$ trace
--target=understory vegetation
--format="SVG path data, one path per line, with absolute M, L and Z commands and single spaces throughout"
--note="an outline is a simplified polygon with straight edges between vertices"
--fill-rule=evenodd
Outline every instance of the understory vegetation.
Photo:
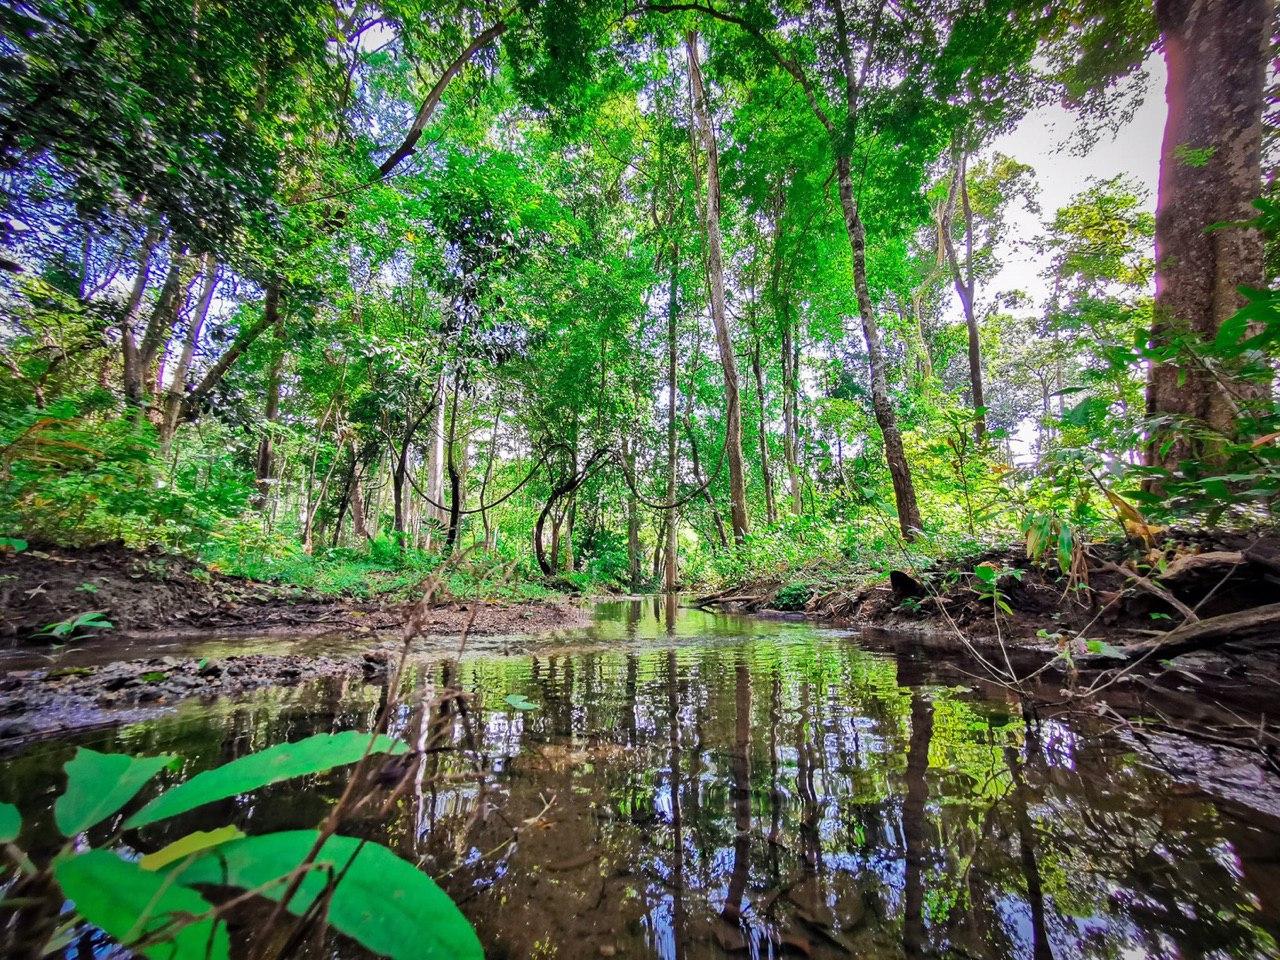
M 772 4 L 523 4 L 515 8 L 231 3 L 191 10 L 160 0 L 142 5 L 41 2 L 5 8 L 0 58 L 4 366 L 0 371 L 0 531 L 14 544 L 161 546 L 227 573 L 352 595 L 403 594 L 453 556 L 464 556 L 455 591 L 533 597 L 549 590 L 688 588 L 764 578 L 803 589 L 1022 541 L 1030 560 L 1071 570 L 1089 539 L 1123 537 L 1153 546 L 1172 526 L 1266 522 L 1277 487 L 1272 358 L 1277 333 L 1262 115 L 1262 20 L 1157 18 L 1145 3 L 928 2 L 907 8 L 841 0 L 807 11 Z M 1056 102 L 1074 110 L 1077 154 L 1122 125 L 1145 89 L 1149 57 L 1200 35 L 1220 45 L 1222 83 L 1168 120 L 1161 206 L 1153 216 L 1150 188 L 1129 178 L 1095 179 L 1058 209 L 1040 209 L 1040 171 L 998 148 L 1027 113 Z M 1002 266 L 1024 254 L 1014 223 L 1037 222 L 1038 290 L 1010 288 Z M 1170 91 L 1192 82 L 1171 66 Z

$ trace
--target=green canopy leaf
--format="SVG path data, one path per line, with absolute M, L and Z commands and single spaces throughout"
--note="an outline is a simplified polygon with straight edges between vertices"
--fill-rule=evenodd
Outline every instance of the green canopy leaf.
M 331 876 L 341 878 L 331 896 L 327 914 L 329 924 L 373 952 L 398 960 L 459 960 L 484 957 L 476 933 L 454 903 L 427 874 L 381 845 L 341 835 L 327 839 L 315 861 L 319 868 L 309 871 L 288 906 L 291 913 L 303 914 L 325 890 Z M 246 838 L 222 845 L 174 873 L 183 884 L 219 884 L 255 890 L 286 874 L 305 859 L 320 837 L 316 830 L 300 830 Z M 264 890 L 262 895 L 278 901 L 287 887 L 283 881 Z
M 145 956 L 162 960 L 219 960 L 229 957 L 229 942 L 225 924 L 210 918 L 190 922 L 191 918 L 207 914 L 213 906 L 196 891 L 174 882 L 165 874 L 149 872 L 107 850 L 94 850 L 56 863 L 54 874 L 63 891 L 84 918 L 127 947 L 172 926 L 172 935 L 139 949 Z
M 63 835 L 72 836 L 100 822 L 122 808 L 150 780 L 174 758 L 168 755 L 149 757 L 133 757 L 122 754 L 105 754 L 80 747 L 73 758 L 64 767 L 67 777 L 67 789 L 54 804 L 55 823 Z
M 354 731 L 333 734 L 320 734 L 295 742 L 281 744 L 236 760 L 215 769 L 204 772 L 158 796 L 126 821 L 125 828 L 136 828 L 187 812 L 208 803 L 246 793 L 283 780 L 322 772 L 359 761 L 365 754 L 402 753 L 407 749 L 404 744 L 379 734 L 370 748 L 370 734 Z

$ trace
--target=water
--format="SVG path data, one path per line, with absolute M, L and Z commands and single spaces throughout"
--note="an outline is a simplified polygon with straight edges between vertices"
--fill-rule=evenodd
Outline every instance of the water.
M 345 830 L 385 842 L 436 876 L 475 924 L 490 958 L 721 958 L 726 956 L 1067 958 L 1275 957 L 1280 929 L 1280 827 L 1173 781 L 1133 747 L 1084 722 L 1028 719 L 1015 699 L 981 695 L 958 684 L 958 675 L 866 650 L 844 635 L 800 624 L 717 617 L 638 601 L 601 607 L 596 626 L 536 655 L 477 654 L 415 665 L 393 727 L 413 742 L 423 729 L 421 703 L 455 680 L 472 695 L 473 752 L 457 713 L 428 712 L 427 726 L 444 731 L 454 749 L 436 754 L 387 819 L 365 815 Z M 329 682 L 183 710 L 170 717 L 78 740 L 97 749 L 179 753 L 188 760 L 180 776 L 312 732 L 369 727 L 383 702 L 377 686 Z M 151 848 L 188 831 L 234 822 L 250 833 L 315 825 L 345 784 L 341 771 L 214 805 L 144 837 Z M 72 742 L 33 745 L 0 766 L 0 793 L 40 820 L 35 846 L 55 843 L 48 813 Z M 334 935 L 326 956 L 360 957 L 358 949 Z M 508 694 L 523 694 L 540 709 L 522 714 L 503 703 Z

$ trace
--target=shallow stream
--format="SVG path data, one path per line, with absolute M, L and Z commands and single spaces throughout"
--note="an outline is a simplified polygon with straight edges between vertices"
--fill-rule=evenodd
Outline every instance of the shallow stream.
M 431 755 L 388 819 L 368 816 L 347 829 L 385 842 L 436 877 L 475 925 L 490 958 L 719 957 L 723 956 L 1064 958 L 1275 957 L 1280 936 L 1280 824 L 1174 781 L 1137 748 L 1090 721 L 1025 717 L 1016 698 L 974 691 L 959 674 L 867 649 L 843 633 L 801 624 L 706 614 L 648 600 L 602 605 L 592 628 L 563 635 L 529 653 L 511 641 L 489 642 L 458 659 L 415 661 L 392 727 L 411 742 L 438 731 L 452 747 Z M 0 795 L 37 820 L 36 845 L 56 842 L 48 812 L 73 748 L 183 755 L 182 777 L 258 749 L 317 732 L 369 727 L 386 691 L 358 681 L 326 681 L 209 704 L 190 704 L 156 721 L 30 746 L 0 761 Z M 342 770 L 208 807 L 144 836 L 155 847 L 188 831 L 234 823 L 251 833 L 315 825 L 346 784 Z M 419 708 L 452 682 L 474 696 L 466 719 L 454 711 Z M 325 956 L 356 957 L 359 949 L 333 936 Z M 537 710 L 517 711 L 505 700 L 526 697 Z

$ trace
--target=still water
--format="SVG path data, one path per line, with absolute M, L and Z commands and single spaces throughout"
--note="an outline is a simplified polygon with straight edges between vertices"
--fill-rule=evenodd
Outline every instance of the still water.
M 345 829 L 386 843 L 436 877 L 474 924 L 490 958 L 722 957 L 1275 958 L 1280 930 L 1280 825 L 1171 781 L 1136 749 L 1089 723 L 1028 717 L 1015 699 L 976 692 L 922 663 L 868 651 L 838 632 L 681 610 L 648 600 L 601 606 L 595 625 L 536 653 L 475 652 L 459 659 L 415 662 L 392 727 L 412 743 L 435 736 L 450 746 L 429 756 L 388 819 L 367 815 Z M 381 688 L 349 680 L 266 692 L 235 702 L 188 706 L 170 717 L 76 740 L 99 750 L 181 754 L 188 761 L 178 778 L 284 740 L 370 725 L 384 702 Z M 250 833 L 314 826 L 345 786 L 342 771 L 210 806 L 144 838 L 155 847 L 192 829 L 235 823 Z M 37 744 L 0 761 L 0 799 L 17 802 L 53 844 L 49 811 L 74 741 Z M 466 719 L 433 701 L 451 683 L 473 695 Z M 361 951 L 334 935 L 325 955 L 357 958 Z M 504 701 L 520 694 L 538 707 L 522 713 Z

